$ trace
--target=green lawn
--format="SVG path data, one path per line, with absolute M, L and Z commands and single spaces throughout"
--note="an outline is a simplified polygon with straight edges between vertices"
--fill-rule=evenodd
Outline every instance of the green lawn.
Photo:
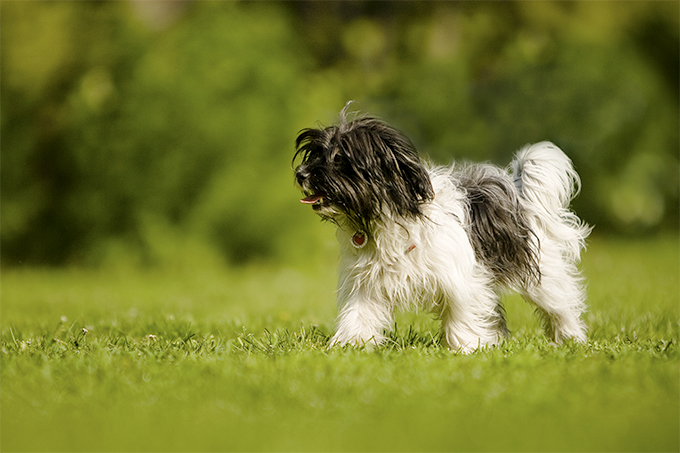
M 643 240 L 594 238 L 582 264 L 589 282 L 589 312 L 585 315 L 591 337 L 587 345 L 551 345 L 542 335 L 529 306 L 513 296 L 506 301 L 512 338 L 497 348 L 465 356 L 453 354 L 439 344 L 437 325 L 427 314 L 400 315 L 390 343 L 374 350 L 325 349 L 335 316 L 333 258 L 324 264 L 290 269 L 265 267 L 155 272 L 15 269 L 2 270 L 0 313 L 1 400 L 0 447 L 3 451 L 109 451 L 302 450 L 325 451 L 369 450 L 616 451 L 679 451 L 679 386 L 679 244 L 677 236 Z

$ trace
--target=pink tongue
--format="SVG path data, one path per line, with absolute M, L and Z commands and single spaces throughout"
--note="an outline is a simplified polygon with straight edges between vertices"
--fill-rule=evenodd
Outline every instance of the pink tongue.
M 319 201 L 322 197 L 321 195 L 315 194 L 316 195 L 311 195 L 300 200 L 301 203 L 308 204 L 313 204 Z

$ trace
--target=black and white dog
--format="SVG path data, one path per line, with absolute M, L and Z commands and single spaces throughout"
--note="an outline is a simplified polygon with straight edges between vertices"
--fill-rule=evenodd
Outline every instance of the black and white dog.
M 441 320 L 444 337 L 451 349 L 467 353 L 484 346 L 497 344 L 508 332 L 499 296 L 506 290 L 515 290 L 534 305 L 548 335 L 559 344 L 563 339 L 586 340 L 585 327 L 580 317 L 584 310 L 585 292 L 577 265 L 590 228 L 568 209 L 570 201 L 579 191 L 580 179 L 567 156 L 553 144 L 545 141 L 519 150 L 507 171 L 489 164 L 473 164 L 438 167 L 421 161 L 408 137 L 379 119 L 363 116 L 347 119 L 347 105 L 340 114 L 340 124 L 321 129 L 305 129 L 297 136 L 295 160 L 302 158 L 294 176 L 305 196 L 301 201 L 310 205 L 319 216 L 336 224 L 341 250 L 338 293 L 339 315 L 332 344 L 381 343 L 392 324 L 394 310 L 421 307 L 436 312 Z

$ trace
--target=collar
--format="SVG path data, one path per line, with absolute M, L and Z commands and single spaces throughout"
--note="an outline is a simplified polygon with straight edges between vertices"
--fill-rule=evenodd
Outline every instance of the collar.
M 351 241 L 352 246 L 358 249 L 362 248 L 366 245 L 368 241 L 368 237 L 365 233 L 361 231 L 358 231 L 354 233 L 355 234 L 351 237 Z
M 367 234 L 361 231 L 356 231 L 352 236 L 350 242 L 353 247 L 357 249 L 361 249 L 367 245 L 369 238 Z M 416 244 L 412 243 L 405 251 L 405 255 L 412 251 L 416 248 Z

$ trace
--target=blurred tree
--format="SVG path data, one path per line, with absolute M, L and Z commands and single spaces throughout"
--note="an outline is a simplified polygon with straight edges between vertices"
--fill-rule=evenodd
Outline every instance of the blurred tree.
M 2 248 L 4 261 L 54 262 L 99 260 L 120 246 L 144 261 L 153 260 L 159 230 L 178 229 L 176 237 L 200 233 L 218 245 L 224 254 L 237 261 L 272 253 L 276 236 L 270 233 L 283 213 L 282 192 L 273 188 L 285 173 L 290 186 L 289 167 L 293 126 L 290 104 L 301 87 L 304 62 L 283 10 L 274 5 L 242 5 L 226 2 L 194 4 L 174 13 L 175 23 L 157 19 L 162 10 L 136 10 L 124 3 L 11 3 L 3 4 L 3 94 Z M 49 24 L 48 28 L 34 28 L 35 20 Z
M 290 165 L 296 131 L 306 126 L 331 123 L 346 100 L 357 99 L 359 109 L 383 116 L 411 136 L 422 152 L 444 164 L 455 158 L 507 163 L 511 152 L 528 142 L 550 139 L 572 156 L 585 185 L 575 208 L 601 231 L 640 233 L 678 227 L 679 24 L 677 2 L 247 2 L 0 2 L 1 240 L 3 264 L 101 263 L 122 258 L 143 264 L 224 257 L 235 263 L 261 258 L 302 259 L 322 245 L 329 232 L 318 228 L 315 217 L 297 206 Z
M 351 98 L 369 97 L 371 107 L 406 131 L 422 151 L 443 164 L 453 159 L 491 160 L 501 164 L 509 161 L 511 152 L 532 141 L 553 140 L 571 156 L 583 178 L 584 191 L 575 204 L 577 211 L 603 231 L 637 233 L 678 227 L 678 77 L 679 51 L 678 2 L 392 2 L 381 8 L 380 2 L 305 2 L 297 5 L 301 28 L 309 49 L 328 71 L 337 71 Z M 345 32 L 353 33 L 356 44 L 339 38 Z M 370 66 L 364 61 L 369 50 L 373 53 Z M 348 46 L 361 47 L 361 52 L 353 51 Z

